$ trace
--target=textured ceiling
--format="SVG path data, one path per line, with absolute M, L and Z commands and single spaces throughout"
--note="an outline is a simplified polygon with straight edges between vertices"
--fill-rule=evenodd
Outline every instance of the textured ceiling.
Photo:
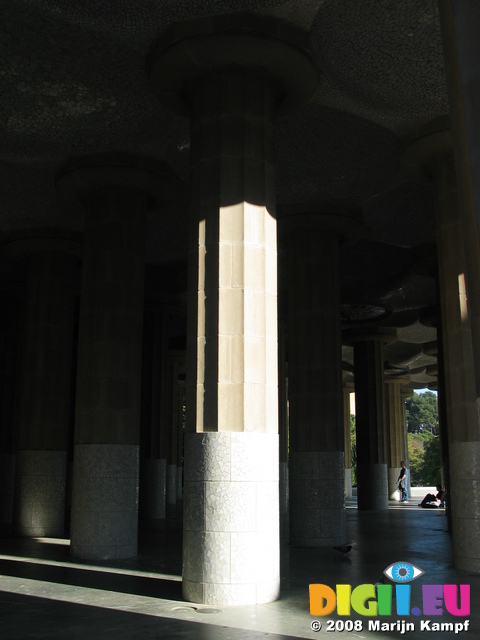
M 184 20 L 245 10 L 277 17 L 308 31 L 321 73 L 321 83 L 309 104 L 278 120 L 276 130 L 278 204 L 289 205 L 315 200 L 338 200 L 362 208 L 366 224 L 365 239 L 342 250 L 342 301 L 346 304 L 379 305 L 387 309 L 392 326 L 416 321 L 422 308 L 435 305 L 434 281 L 413 271 L 420 247 L 436 242 L 431 188 L 406 182 L 398 172 L 397 137 L 437 116 L 448 114 L 437 0 L 293 0 L 285 1 L 211 0 L 2 0 L 0 7 L 0 231 L 50 226 L 82 231 L 83 219 L 79 205 L 62 199 L 53 186 L 56 170 L 72 155 L 119 150 L 155 156 L 168 163 L 186 185 L 175 202 L 149 216 L 148 263 L 153 264 L 180 263 L 186 259 L 189 164 L 189 122 L 165 109 L 153 94 L 145 72 L 145 58 L 162 32 L 171 24 Z

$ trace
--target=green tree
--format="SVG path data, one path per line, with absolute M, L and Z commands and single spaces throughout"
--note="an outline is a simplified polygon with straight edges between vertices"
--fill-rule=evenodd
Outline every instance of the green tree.
M 434 435 L 429 431 L 408 434 L 408 442 L 409 462 L 412 486 L 433 486 L 441 482 L 440 438 Z
M 407 427 L 409 432 L 412 433 L 426 430 L 438 435 L 438 407 L 437 396 L 432 392 L 428 391 L 422 394 L 415 394 L 406 400 L 406 407 Z

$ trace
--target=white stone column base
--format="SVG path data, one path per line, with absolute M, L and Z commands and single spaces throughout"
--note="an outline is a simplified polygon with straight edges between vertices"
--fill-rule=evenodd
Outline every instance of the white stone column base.
M 177 501 L 182 501 L 183 499 L 183 467 L 177 465 L 176 470 L 176 497 Z
M 14 521 L 15 529 L 19 536 L 34 537 L 60 537 L 64 535 L 65 525 L 65 507 L 67 455 L 65 451 L 18 450 L 16 462 Z
M 447 489 L 446 501 L 451 503 L 454 565 L 456 569 L 477 573 L 480 573 L 480 548 L 479 544 L 480 536 L 480 442 L 476 441 L 449 443 L 450 479 L 450 485 Z
M 377 463 L 375 464 L 357 464 L 357 485 L 358 507 L 361 510 L 388 510 L 388 488 L 387 463 Z
M 289 479 L 288 464 L 285 462 L 279 462 L 279 485 L 280 515 L 288 515 L 289 503 Z
M 177 501 L 177 465 L 167 465 L 167 469 L 166 500 L 167 504 L 175 505 Z
M 346 540 L 344 452 L 290 452 L 290 545 L 304 547 L 317 547 L 344 544 Z
M 0 454 L 0 525 L 12 525 L 13 521 L 14 495 L 16 458 L 15 454 Z
M 345 497 L 349 499 L 353 497 L 352 484 L 352 469 L 350 468 L 345 468 Z
M 243 605 L 270 602 L 279 597 L 280 580 L 279 563 L 278 434 L 247 432 L 208 433 L 186 434 L 185 442 L 183 595 L 188 601 L 218 605 Z
M 389 500 L 396 501 L 400 502 L 401 497 L 400 492 L 398 488 L 398 484 L 397 480 L 399 476 L 400 471 L 400 467 L 396 468 L 388 468 L 388 494 Z M 411 494 L 408 491 L 408 481 L 407 483 L 407 492 L 409 496 Z
M 165 518 L 166 504 L 166 459 L 141 459 L 140 466 L 140 501 L 139 505 L 141 517 L 147 520 L 159 520 Z
M 138 527 L 139 472 L 139 447 L 135 445 L 109 444 L 76 444 L 74 454 L 72 510 L 71 533 L 71 552 L 74 557 L 84 559 L 114 559 L 131 557 L 137 555 Z

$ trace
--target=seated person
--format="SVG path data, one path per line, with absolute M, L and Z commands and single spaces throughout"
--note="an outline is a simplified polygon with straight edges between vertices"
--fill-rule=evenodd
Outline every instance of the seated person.
M 418 506 L 425 508 L 433 508 L 444 507 L 445 495 L 445 489 L 441 485 L 437 485 L 437 495 L 428 494 L 424 497 L 422 501 Z

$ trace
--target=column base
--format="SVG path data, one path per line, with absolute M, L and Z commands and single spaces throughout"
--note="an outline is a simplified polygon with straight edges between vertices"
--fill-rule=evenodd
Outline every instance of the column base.
M 175 505 L 177 501 L 177 469 L 176 465 L 167 465 L 166 490 L 166 502 L 171 505 Z
M 313 547 L 330 546 L 344 544 L 346 540 L 345 505 L 345 498 L 344 452 L 302 452 L 290 454 L 290 544 L 299 547 Z
M 388 510 L 388 489 L 387 464 L 357 464 L 357 484 L 358 506 L 358 510 Z
M 449 443 L 450 477 L 450 485 L 447 489 L 447 499 L 451 504 L 454 565 L 456 569 L 480 574 L 480 548 L 478 544 L 480 537 L 480 442 L 461 442 Z
M 105 444 L 76 444 L 74 454 L 72 513 L 71 528 L 71 552 L 74 557 L 84 559 L 115 559 L 132 557 L 137 554 L 138 529 L 139 447 L 135 445 Z
M 400 472 L 400 468 L 388 468 L 388 499 L 394 501 L 400 502 L 401 497 L 400 492 L 398 488 L 398 484 L 397 480 Z M 407 491 L 408 493 L 408 486 Z
M 165 518 L 166 506 L 166 459 L 142 459 L 140 463 L 140 497 L 139 506 L 141 518 L 145 520 L 161 520 Z
M 220 605 L 243 605 L 269 602 L 278 598 L 280 585 L 279 560 L 278 434 L 242 432 L 186 434 L 185 451 L 183 594 L 186 599 L 198 603 Z
M 13 521 L 14 497 L 15 475 L 16 458 L 15 454 L 0 454 L 0 524 L 4 530 L 12 527 Z
M 21 450 L 17 452 L 16 465 L 15 488 L 14 529 L 18 535 L 28 537 L 63 537 L 65 528 L 65 508 L 67 453 L 64 451 Z

